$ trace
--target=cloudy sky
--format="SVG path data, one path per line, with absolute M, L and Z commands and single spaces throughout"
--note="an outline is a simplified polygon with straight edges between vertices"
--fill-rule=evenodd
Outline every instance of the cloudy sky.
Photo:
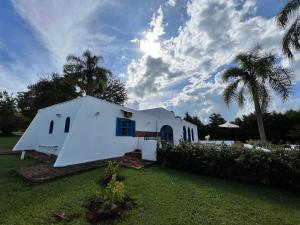
M 81 54 L 84 50 L 89 49 L 95 53 L 104 57 L 104 66 L 112 70 L 114 74 L 124 81 L 128 89 L 129 97 L 128 106 L 141 109 L 155 107 L 164 107 L 182 116 L 186 111 L 206 121 L 208 116 L 213 112 L 220 113 L 228 120 L 253 110 L 252 105 L 248 104 L 240 111 L 234 103 L 228 109 L 223 103 L 221 95 L 225 85 L 220 78 L 222 71 L 231 64 L 235 55 L 252 47 L 259 42 L 264 48 L 277 54 L 281 54 L 280 42 L 283 32 L 276 25 L 274 17 L 286 1 L 282 0 L 153 0 L 149 1 L 131 0 L 1 0 L 0 7 L 0 90 L 7 90 L 14 93 L 25 90 L 27 85 L 36 81 L 45 73 L 54 72 L 62 73 L 62 67 L 68 54 Z M 292 96 L 288 102 L 282 104 L 278 96 L 274 95 L 269 110 L 285 111 L 290 108 L 300 108 L 300 57 L 296 56 L 296 61 L 292 64 L 282 57 L 281 63 L 295 69 L 295 82 Z

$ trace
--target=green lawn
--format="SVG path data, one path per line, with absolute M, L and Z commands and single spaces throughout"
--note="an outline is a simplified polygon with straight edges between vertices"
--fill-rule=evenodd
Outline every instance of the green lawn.
M 20 135 L 8 136 L 1 136 L 0 134 L 0 150 L 3 149 L 12 149 L 17 142 L 20 138 L 21 137 Z
M 162 224 L 176 224 L 180 225 L 187 224 L 262 224 L 274 225 L 291 224 L 300 224 L 300 193 L 293 193 L 285 190 L 275 189 L 259 186 L 249 185 L 194 175 L 174 170 L 154 166 L 140 171 L 122 168 L 121 172 L 125 177 L 126 190 L 132 198 L 136 199 L 137 207 L 131 211 L 120 221 L 113 222 L 113 224 L 151 224 L 155 225 Z M 60 209 L 69 210 L 78 214 L 78 218 L 67 224 L 85 224 L 85 209 L 81 206 L 87 197 L 98 191 L 102 191 L 97 181 L 104 172 L 103 168 L 81 174 L 58 179 L 42 185 L 30 186 L 14 173 L 14 167 L 35 162 L 31 160 L 20 161 L 18 156 L 0 156 L 0 225 L 14 225 L 25 224 L 31 225 L 48 224 L 56 224 L 51 214 Z

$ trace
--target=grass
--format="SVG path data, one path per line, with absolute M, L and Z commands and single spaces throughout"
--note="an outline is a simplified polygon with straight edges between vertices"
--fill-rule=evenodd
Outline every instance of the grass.
M 130 196 L 136 200 L 137 207 L 127 213 L 121 221 L 110 221 L 103 224 L 151 224 L 155 225 L 164 224 L 176 224 L 180 225 L 201 224 L 277 224 L 300 224 L 300 193 L 295 193 L 285 190 L 268 188 L 263 186 L 249 185 L 194 175 L 160 167 L 153 166 L 141 171 L 122 168 L 121 173 L 125 178 L 126 190 Z M 75 212 L 78 216 L 68 224 L 85 224 L 85 209 L 81 206 L 89 196 L 103 190 L 98 183 L 99 178 L 105 173 L 103 168 L 68 177 L 61 178 L 41 185 L 31 186 L 27 184 L 15 174 L 14 170 L 17 166 L 36 163 L 30 159 L 20 161 L 18 156 L 0 156 L 0 225 L 15 225 L 56 224 L 52 215 L 59 210 L 64 210 Z
M 4 136 L 0 135 L 0 149 L 12 149 L 17 142 L 20 138 L 21 136 L 18 134 L 10 136 Z

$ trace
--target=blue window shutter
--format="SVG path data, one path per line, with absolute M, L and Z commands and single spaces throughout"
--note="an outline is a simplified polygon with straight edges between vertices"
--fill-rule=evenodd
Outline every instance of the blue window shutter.
M 117 118 L 116 123 L 116 136 L 122 136 L 122 118 Z
M 136 122 L 135 121 L 131 121 L 131 136 L 135 137 L 135 130 Z

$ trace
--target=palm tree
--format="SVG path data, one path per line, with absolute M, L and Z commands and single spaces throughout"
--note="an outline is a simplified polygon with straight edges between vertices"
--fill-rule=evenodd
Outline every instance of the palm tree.
M 266 110 L 270 100 L 269 87 L 279 94 L 284 102 L 289 96 L 292 85 L 292 71 L 277 64 L 278 59 L 274 54 L 262 52 L 261 46 L 258 46 L 249 51 L 235 56 L 235 61 L 238 65 L 238 67 L 233 67 L 229 68 L 223 73 L 222 78 L 225 82 L 229 82 L 223 93 L 224 102 L 229 106 L 230 102 L 234 99 L 236 99 L 238 104 L 241 109 L 244 105 L 246 93 L 249 93 L 254 104 L 259 131 L 261 141 L 266 141 L 266 137 L 263 122 L 263 114 Z
M 300 45 L 299 41 L 300 35 L 300 16 L 299 14 L 295 16 L 296 12 L 299 10 L 300 4 L 300 0 L 289 0 L 282 10 L 278 13 L 277 17 L 277 21 L 279 26 L 285 29 L 287 28 L 287 30 L 282 40 L 282 49 L 284 54 L 288 56 L 288 58 L 293 59 L 293 54 L 291 50 L 291 48 L 293 48 L 297 50 L 300 50 Z M 293 17 L 296 19 L 289 26 L 291 17 Z
M 103 90 L 108 79 L 112 75 L 111 71 L 98 65 L 102 58 L 101 56 L 92 55 L 92 53 L 88 50 L 86 50 L 81 57 L 73 55 L 67 56 L 67 63 L 64 67 L 64 72 L 66 77 L 75 83 L 80 88 L 81 94 L 85 93 L 87 95 L 94 96 L 96 90 Z

